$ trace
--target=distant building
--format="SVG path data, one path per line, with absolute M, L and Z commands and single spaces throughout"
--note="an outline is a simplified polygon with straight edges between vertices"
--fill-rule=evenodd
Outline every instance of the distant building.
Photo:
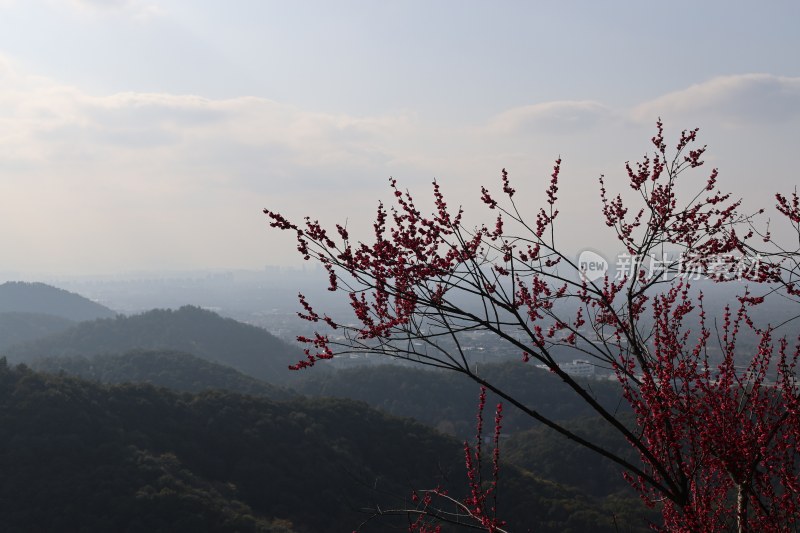
M 567 374 L 571 376 L 591 378 L 595 378 L 595 366 L 587 360 L 580 359 L 576 359 L 569 363 L 563 363 L 559 364 L 559 368 Z M 536 366 L 545 370 L 549 370 L 546 365 L 541 364 Z
M 569 363 L 560 364 L 559 367 L 568 374 L 574 376 L 593 377 L 595 373 L 595 365 L 591 364 L 588 360 L 576 359 Z

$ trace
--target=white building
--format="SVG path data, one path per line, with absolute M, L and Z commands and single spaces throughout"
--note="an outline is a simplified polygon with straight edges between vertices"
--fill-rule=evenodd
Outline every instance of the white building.
M 569 375 L 580 377 L 593 378 L 595 374 L 595 366 L 587 360 L 580 359 L 576 359 L 569 363 L 562 363 L 558 365 L 560 369 Z M 546 365 L 541 364 L 536 367 L 548 370 Z

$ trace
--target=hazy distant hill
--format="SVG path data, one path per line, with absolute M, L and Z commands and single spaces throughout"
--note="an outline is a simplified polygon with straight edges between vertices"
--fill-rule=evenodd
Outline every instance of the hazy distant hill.
M 0 351 L 15 344 L 27 342 L 64 331 L 75 325 L 74 321 L 61 317 L 53 315 L 34 313 L 10 312 L 1 312 L 0 317 Z
M 246 375 L 230 367 L 208 361 L 186 353 L 174 351 L 136 351 L 123 354 L 103 355 L 88 357 L 79 356 L 71 357 L 49 357 L 31 361 L 31 367 L 36 370 L 54 374 L 62 372 L 85 379 L 109 384 L 132 383 L 146 383 L 180 392 L 200 392 L 208 390 L 225 390 L 231 392 L 261 396 L 273 399 L 286 399 L 296 396 L 296 394 Z
M 385 416 L 362 403 L 343 400 L 301 400 L 283 402 L 225 393 L 177 394 L 147 386 L 103 386 L 72 378 L 41 375 L 24 368 L 10 368 L 0 361 L 0 464 L 3 468 L 0 501 L 3 531 L 178 532 L 217 531 L 221 532 L 330 533 L 354 530 L 365 518 L 362 507 L 408 505 L 409 489 L 445 483 L 457 498 L 466 485 L 461 444 L 413 421 Z M 614 532 L 610 513 L 585 494 L 535 477 L 512 467 L 504 468 L 501 507 L 512 531 L 562 532 L 567 531 Z M 359 530 L 367 533 L 408 529 L 405 515 L 391 524 L 381 519 Z
M 137 350 L 172 350 L 190 353 L 198 357 L 228 366 L 259 379 L 280 384 L 293 377 L 287 366 L 296 362 L 302 355 L 299 350 L 262 329 L 235 321 L 196 307 L 187 306 L 176 310 L 154 310 L 137 315 L 81 323 L 63 332 L 32 342 L 9 348 L 6 353 L 10 360 L 28 362 L 38 357 L 83 356 L 87 357 L 104 354 L 119 354 Z
M 0 313 L 11 312 L 32 313 L 53 315 L 75 321 L 82 321 L 113 317 L 117 314 L 108 308 L 77 294 L 42 283 L 14 282 L 7 282 L 0 285 Z
M 317 367 L 301 373 L 301 377 L 291 386 L 299 392 L 308 395 L 341 397 L 361 400 L 388 413 L 400 416 L 409 416 L 451 434 L 466 438 L 473 433 L 479 386 L 468 378 L 455 372 L 426 370 L 418 367 L 402 367 L 395 365 L 378 365 L 357 367 L 324 374 L 317 372 Z M 596 414 L 585 402 L 580 400 L 553 374 L 530 365 L 516 361 L 498 364 L 487 364 L 480 368 L 481 376 L 505 390 L 524 403 L 535 407 L 537 411 L 555 420 L 567 420 Z M 621 392 L 618 383 L 607 381 L 586 381 L 597 401 L 613 411 L 626 411 L 625 403 L 621 404 Z M 515 409 L 510 408 L 505 412 L 504 431 L 508 434 L 537 426 L 535 420 Z M 495 405 L 499 399 L 489 392 L 486 405 Z

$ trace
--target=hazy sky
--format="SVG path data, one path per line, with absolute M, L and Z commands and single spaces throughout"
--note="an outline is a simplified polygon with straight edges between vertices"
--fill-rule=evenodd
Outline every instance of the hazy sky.
M 721 168 L 720 186 L 744 196 L 749 206 L 772 205 L 774 191 L 791 191 L 798 181 L 797 155 L 800 138 L 800 4 L 793 2 L 674 1 L 670 2 L 306 1 L 230 0 L 0 0 L 0 271 L 97 274 L 152 269 L 251 268 L 298 262 L 292 241 L 268 228 L 261 208 L 279 208 L 296 219 L 307 214 L 330 223 L 347 219 L 351 228 L 368 228 L 378 199 L 387 199 L 389 175 L 424 198 L 435 176 L 454 205 L 463 202 L 476 222 L 488 219 L 476 201 L 482 183 L 496 186 L 501 167 L 505 166 L 535 211 L 555 157 L 563 156 L 563 242 L 572 248 L 613 246 L 600 234 L 597 175 L 622 176 L 624 162 L 643 155 L 660 115 L 671 139 L 684 128 L 699 126 L 710 164 Z

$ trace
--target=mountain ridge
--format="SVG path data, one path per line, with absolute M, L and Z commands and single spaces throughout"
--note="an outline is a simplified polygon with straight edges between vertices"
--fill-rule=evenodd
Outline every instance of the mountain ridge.
M 230 367 L 209 361 L 184 352 L 135 350 L 121 354 L 110 354 L 87 357 L 81 356 L 47 357 L 33 360 L 29 366 L 36 371 L 51 374 L 63 373 L 83 379 L 104 384 L 142 383 L 165 388 L 178 392 L 198 393 L 209 390 L 222 390 L 242 394 L 265 397 L 276 400 L 283 400 L 295 397 L 296 393 L 246 375 Z
M 82 321 L 113 317 L 118 314 L 109 308 L 78 294 L 46 284 L 38 282 L 9 281 L 0 285 L 0 313 L 15 312 L 53 315 L 78 322 Z
M 41 339 L 13 346 L 5 350 L 5 354 L 11 362 L 29 362 L 42 357 L 82 356 L 87 357 L 106 354 L 119 354 L 137 350 L 168 350 L 186 352 L 202 359 L 229 366 L 245 374 L 275 384 L 281 384 L 294 377 L 287 367 L 301 357 L 300 350 L 283 341 L 261 328 L 242 323 L 195 306 L 184 306 L 176 310 L 156 309 L 132 316 L 119 315 L 112 319 L 101 319 L 89 322 L 82 322 L 67 330 Z

